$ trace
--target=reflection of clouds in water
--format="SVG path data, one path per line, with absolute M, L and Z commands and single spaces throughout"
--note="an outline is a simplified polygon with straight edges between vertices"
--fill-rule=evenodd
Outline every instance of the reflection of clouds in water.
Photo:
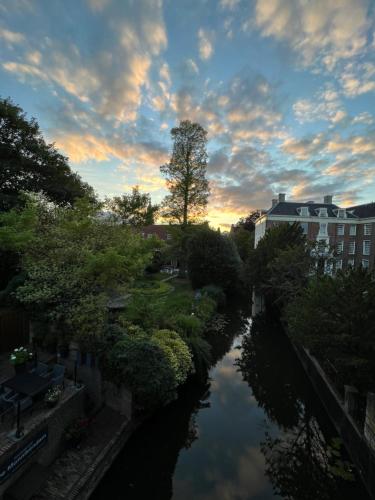
M 208 465 L 205 474 L 206 483 L 210 490 L 209 492 L 197 493 L 194 488 L 194 479 L 192 478 L 174 481 L 174 498 L 181 500 L 247 500 L 253 498 L 269 488 L 268 482 L 264 475 L 264 470 L 265 464 L 263 455 L 257 447 L 247 447 L 242 454 L 237 457 L 232 455 L 233 462 L 237 461 L 236 466 L 236 473 L 230 478 L 223 477 L 223 468 Z

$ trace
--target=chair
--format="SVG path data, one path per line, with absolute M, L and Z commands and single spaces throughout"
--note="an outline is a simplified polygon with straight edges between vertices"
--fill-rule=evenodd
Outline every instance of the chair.
M 57 364 L 55 364 L 53 368 L 51 380 L 51 385 L 53 386 L 58 385 L 62 385 L 64 381 L 65 370 L 65 366 Z
M 20 411 L 22 412 L 31 407 L 32 407 L 33 401 L 31 397 L 30 396 L 26 396 L 26 397 L 21 398 L 14 401 L 13 400 L 13 404 L 15 415 L 17 415 L 18 407 L 18 402 L 20 405 Z
M 37 375 L 44 377 L 47 373 L 49 368 L 47 364 L 40 362 L 38 362 L 37 365 L 31 372 Z

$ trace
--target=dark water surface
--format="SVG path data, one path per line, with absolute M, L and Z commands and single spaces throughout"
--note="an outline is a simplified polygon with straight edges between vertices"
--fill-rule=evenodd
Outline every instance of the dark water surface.
M 278 498 L 300 500 L 367 500 L 368 496 L 352 470 L 345 452 L 329 420 L 279 326 L 266 319 L 257 319 L 250 328 L 250 322 L 244 315 L 232 314 L 226 333 L 215 339 L 214 351 L 217 361 L 207 381 L 191 381 L 182 391 L 178 400 L 161 410 L 151 419 L 143 424 L 131 438 L 99 485 L 91 500 L 107 499 L 116 500 L 265 500 Z

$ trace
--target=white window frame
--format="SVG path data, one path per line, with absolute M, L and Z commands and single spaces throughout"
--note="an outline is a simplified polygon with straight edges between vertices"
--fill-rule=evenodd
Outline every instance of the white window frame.
M 326 207 L 320 207 L 318 210 L 318 216 L 321 217 L 328 217 L 328 212 Z
M 366 236 L 370 236 L 372 233 L 372 224 L 364 224 L 364 233 L 362 233 Z
M 342 270 L 342 266 L 343 262 L 342 259 L 338 259 L 337 261 L 336 259 L 335 266 L 336 270 Z
M 337 254 L 342 254 L 344 250 L 344 241 L 342 240 L 338 241 L 337 240 L 336 246 L 336 250 Z
M 337 232 L 336 232 L 338 236 L 344 236 L 345 232 L 345 225 L 343 224 L 337 224 Z
M 350 242 L 349 240 L 348 253 L 350 255 L 354 255 L 356 250 L 356 242 L 352 240 Z
M 362 254 L 365 255 L 370 255 L 371 247 L 371 240 L 363 240 L 363 250 Z
M 356 234 L 357 226 L 355 224 L 351 224 L 353 225 L 350 225 L 349 234 L 351 236 L 356 236 Z
M 299 207 L 298 210 L 299 215 L 302 217 L 309 217 L 310 215 L 309 211 L 309 207 Z
M 348 265 L 348 267 L 354 268 L 355 266 L 355 260 L 353 259 L 348 259 L 347 263 Z
M 346 210 L 347 209 L 341 209 L 341 208 L 337 210 L 337 217 L 340 218 L 345 218 L 347 217 Z
M 172 239 L 172 235 L 171 234 L 167 232 L 166 234 L 166 238 L 167 240 L 171 240 Z
M 328 234 L 328 223 L 324 222 L 326 223 L 319 223 L 319 235 L 327 236 Z M 324 231 L 323 229 L 324 227 Z
M 304 235 L 307 235 L 308 233 L 308 224 L 310 223 L 306 222 L 302 222 L 301 221 L 300 226 L 302 230 Z M 305 229 L 306 226 L 306 231 Z
M 369 267 L 369 260 L 367 259 L 362 259 L 362 266 L 364 269 L 368 269 Z

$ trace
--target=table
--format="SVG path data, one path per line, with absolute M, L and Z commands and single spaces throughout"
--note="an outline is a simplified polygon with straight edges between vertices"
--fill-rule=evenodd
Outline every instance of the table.
M 50 385 L 50 381 L 47 379 L 33 373 L 22 373 L 18 374 L 4 382 L 3 381 L 3 385 L 11 389 L 20 394 L 27 395 L 32 397 L 37 395 L 48 389 Z

